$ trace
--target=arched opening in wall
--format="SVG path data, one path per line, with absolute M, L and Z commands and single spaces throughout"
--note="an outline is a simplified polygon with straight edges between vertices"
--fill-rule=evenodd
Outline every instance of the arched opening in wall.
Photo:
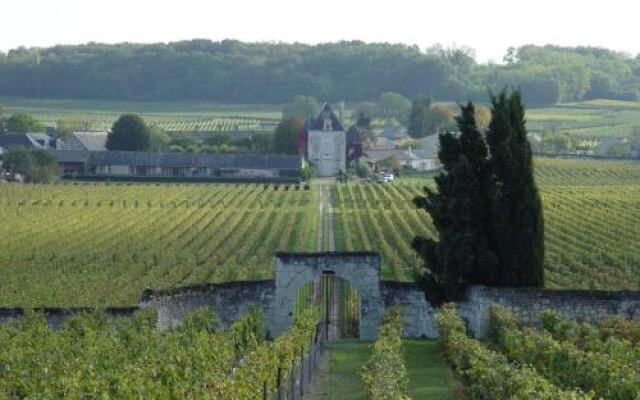
M 360 313 L 361 308 L 360 301 L 356 288 L 347 281 L 329 272 L 322 275 L 302 286 L 297 292 L 294 307 L 294 316 L 311 307 L 319 307 L 323 320 L 326 324 L 328 339 L 335 340 L 359 337 Z

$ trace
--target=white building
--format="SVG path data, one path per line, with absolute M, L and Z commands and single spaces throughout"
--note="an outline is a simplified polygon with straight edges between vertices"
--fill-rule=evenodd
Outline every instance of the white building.
M 316 117 L 307 121 L 304 128 L 304 134 L 303 139 L 306 149 L 306 154 L 308 162 L 315 170 L 317 176 L 321 177 L 336 176 L 346 171 L 346 133 L 341 122 L 336 116 L 328 103 L 324 103 L 320 111 Z

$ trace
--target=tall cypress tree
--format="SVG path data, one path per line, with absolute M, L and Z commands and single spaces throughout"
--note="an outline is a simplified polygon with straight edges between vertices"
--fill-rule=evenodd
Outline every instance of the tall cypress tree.
M 495 273 L 497 262 L 496 256 L 491 247 L 491 237 L 490 230 L 493 189 L 493 180 L 488 158 L 488 151 L 481 134 L 476 126 L 474 106 L 470 103 L 461 107 L 461 114 L 457 119 L 460 134 L 458 138 L 449 132 L 440 136 L 440 146 L 439 157 L 444 171 L 436 177 L 437 192 L 425 187 L 426 197 L 417 197 L 414 201 L 417 206 L 426 210 L 431 216 L 439 235 L 439 241 L 422 237 L 415 238 L 413 245 L 425 261 L 427 269 L 420 278 L 430 299 L 437 303 L 447 299 L 455 299 L 460 298 L 465 287 L 472 283 L 493 284 L 498 277 Z
M 497 96 L 491 95 L 492 109 L 492 119 L 486 137 L 491 155 L 491 163 L 496 182 L 496 195 L 493 200 L 492 213 L 493 240 L 499 261 L 500 286 L 544 286 L 544 226 L 541 200 L 534 180 L 531 150 L 527 137 L 524 108 L 519 91 L 514 91 L 509 94 L 504 90 Z

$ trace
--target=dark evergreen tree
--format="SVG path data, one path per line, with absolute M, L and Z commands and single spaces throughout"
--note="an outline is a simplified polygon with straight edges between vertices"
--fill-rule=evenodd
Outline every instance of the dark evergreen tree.
M 431 103 L 430 99 L 426 98 L 420 98 L 412 102 L 408 123 L 408 134 L 414 138 L 421 138 L 433 132 L 429 132 L 429 114 Z
M 519 91 L 508 92 L 504 90 L 497 96 L 491 96 L 492 108 L 492 119 L 486 136 L 491 155 L 491 162 L 497 185 L 497 192 L 493 202 L 493 236 L 499 261 L 499 269 L 501 273 L 501 286 L 544 286 L 544 228 L 542 204 L 534 179 L 532 157 L 526 131 L 524 106 Z
M 359 112 L 358 117 L 355 125 L 363 128 L 370 128 L 371 126 L 371 118 L 364 113 L 365 112 Z
M 149 150 L 151 143 L 151 139 L 149 130 L 145 122 L 139 115 L 131 114 L 126 114 L 121 116 L 113 125 L 107 137 L 106 147 L 110 150 L 139 151 L 144 151 Z
M 415 198 L 415 204 L 429 213 L 438 232 L 438 240 L 416 237 L 412 245 L 425 261 L 425 269 L 419 272 L 417 280 L 423 284 L 428 298 L 434 303 L 458 299 L 469 284 L 482 284 L 492 286 L 543 286 L 544 233 L 541 201 L 534 180 L 531 152 L 526 135 L 523 105 L 519 91 L 509 94 L 505 91 L 498 96 L 492 96 L 492 117 L 486 143 L 476 125 L 474 105 L 470 103 L 461 107 L 461 115 L 456 119 L 460 135 L 456 137 L 449 133 L 440 135 L 440 159 L 443 171 L 436 177 L 437 191 L 425 188 L 426 196 Z
M 496 270 L 497 260 L 491 244 L 491 208 L 494 185 L 488 158 L 487 148 L 480 132 L 476 126 L 474 105 L 470 103 L 461 107 L 462 114 L 456 119 L 460 133 L 459 138 L 449 133 L 440 135 L 440 148 L 439 157 L 444 170 L 436 179 L 438 192 L 425 188 L 426 196 L 415 198 L 416 205 L 429 213 L 439 234 L 439 241 L 420 237 L 414 238 L 414 247 L 425 260 L 426 268 L 419 280 L 425 285 L 425 290 L 434 302 L 459 298 L 467 285 L 474 283 L 491 285 L 499 278 Z

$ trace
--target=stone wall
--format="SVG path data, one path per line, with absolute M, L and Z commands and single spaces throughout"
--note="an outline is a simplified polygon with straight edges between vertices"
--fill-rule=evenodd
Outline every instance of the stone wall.
M 540 315 L 542 311 L 550 309 L 562 314 L 565 318 L 583 322 L 592 323 L 608 315 L 612 315 L 628 319 L 640 320 L 640 291 L 618 291 L 614 292 L 602 291 L 529 289 L 525 288 L 489 288 L 475 285 L 467 290 L 466 301 L 459 304 L 460 313 L 468 322 L 470 328 L 476 337 L 485 337 L 489 321 L 489 309 L 494 303 L 503 305 L 512 312 L 526 325 L 536 326 L 540 325 Z
M 275 283 L 272 279 L 263 281 L 249 281 L 229 282 L 218 284 L 211 284 L 174 289 L 153 291 L 149 290 L 144 292 L 139 304 L 140 308 L 155 308 L 158 313 L 158 326 L 162 328 L 169 328 L 177 325 L 185 315 L 197 308 L 205 306 L 210 307 L 214 310 L 222 324 L 227 326 L 244 314 L 250 305 L 256 305 L 261 308 L 269 331 L 272 325 Z
M 56 328 L 69 317 L 84 312 L 91 312 L 97 310 L 90 308 L 33 308 L 34 311 L 42 313 L 45 317 L 50 328 Z M 22 308 L 0 308 L 0 323 L 8 322 L 16 318 L 22 317 L 26 310 Z M 114 318 L 131 316 L 139 308 L 135 307 L 124 307 L 120 308 L 107 308 L 102 310 L 110 317 Z
M 383 281 L 380 285 L 385 308 L 395 305 L 399 305 L 403 307 L 404 312 L 405 326 L 404 335 L 407 337 L 414 337 L 437 338 L 438 334 L 434 319 L 435 310 L 430 303 L 426 301 L 423 291 L 417 284 L 406 282 Z

